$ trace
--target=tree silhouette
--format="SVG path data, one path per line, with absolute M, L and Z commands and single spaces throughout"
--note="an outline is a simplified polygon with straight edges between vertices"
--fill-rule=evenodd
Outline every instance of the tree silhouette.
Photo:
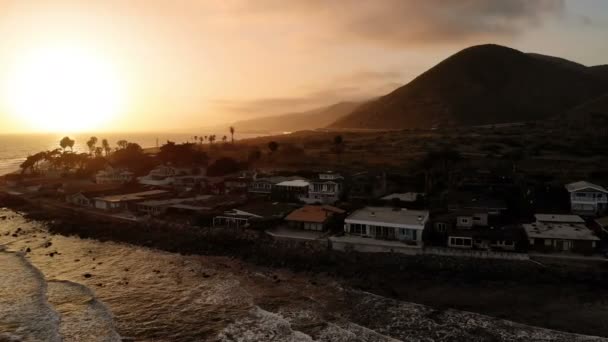
M 275 141 L 270 141 L 268 144 L 268 149 L 270 150 L 271 154 L 275 153 L 278 149 L 279 148 L 279 144 Z
M 125 149 L 128 145 L 129 144 L 127 140 L 119 140 L 117 143 L 118 148 L 121 149 Z
M 25 173 L 28 169 L 32 171 L 32 172 L 36 172 L 38 163 L 44 160 L 45 160 L 46 152 L 40 152 L 33 155 L 27 157 L 25 161 L 20 165 L 21 169 L 21 173 Z
M 71 139 L 67 136 L 65 136 L 65 137 L 61 139 L 59 144 L 65 154 L 67 148 L 69 147 L 71 152 L 72 150 L 73 152 L 73 147 L 75 143 L 75 140 Z
M 341 155 L 344 150 L 344 144 L 343 137 L 340 135 L 336 135 L 333 140 L 333 148 L 335 152 L 338 156 L 338 159 L 340 159 Z
M 99 146 L 95 148 L 95 155 L 96 157 L 100 157 L 103 156 L 104 151 L 103 147 Z
M 435 184 L 434 179 L 434 170 L 438 169 L 439 178 L 447 181 L 448 188 L 452 185 L 452 174 L 451 170 L 453 165 L 462 159 L 462 155 L 457 151 L 448 146 L 444 146 L 442 149 L 429 151 L 422 161 L 422 165 L 425 170 L 426 186 L 426 191 L 427 193 L 431 192 Z
M 102 142 L 102 147 L 104 151 L 106 156 L 111 152 L 111 148 L 109 143 L 107 139 L 103 139 Z
M 208 139 L 211 145 L 212 144 L 213 144 L 216 139 L 216 135 L 214 134 L 215 135 L 210 135 L 208 138 Z
M 195 147 L 197 146 L 192 143 L 187 143 L 177 144 L 169 140 L 167 143 L 160 147 L 160 150 L 156 157 L 164 163 L 183 167 L 202 166 L 207 164 L 208 158 L 207 154 L 200 149 Z
M 229 131 L 230 129 L 231 139 L 232 144 L 234 144 L 234 138 L 235 128 L 232 126 L 230 126 Z
M 91 155 L 93 155 L 96 149 L 96 145 L 98 141 L 98 138 L 94 136 L 92 136 L 86 143 L 88 148 Z
M 248 161 L 251 165 L 252 164 L 260 160 L 262 156 L 262 152 L 257 148 L 251 150 L 248 156 Z
M 44 155 L 44 160 L 48 162 L 49 163 L 51 167 L 56 168 L 58 163 L 58 159 L 61 155 L 62 153 L 60 148 L 58 148 L 51 151 L 46 151 Z
M 225 144 L 227 140 L 227 136 L 225 134 L 222 138 L 222 140 Z

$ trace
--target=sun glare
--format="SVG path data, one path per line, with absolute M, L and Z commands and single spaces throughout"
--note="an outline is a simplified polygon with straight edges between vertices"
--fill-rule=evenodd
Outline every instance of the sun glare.
M 82 49 L 53 47 L 36 50 L 22 57 L 11 69 L 5 88 L 6 103 L 11 114 L 28 125 L 33 131 L 74 132 L 99 129 L 101 125 L 106 124 L 125 110 L 125 92 L 124 85 L 112 64 L 94 53 Z

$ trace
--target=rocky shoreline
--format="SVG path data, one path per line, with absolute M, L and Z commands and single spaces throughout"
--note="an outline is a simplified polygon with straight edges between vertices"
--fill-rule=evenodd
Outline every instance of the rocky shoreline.
M 604 303 L 608 302 L 608 294 L 605 288 L 608 270 L 599 266 L 591 268 L 563 265 L 545 265 L 528 261 L 474 260 L 433 256 L 408 256 L 397 254 L 380 254 L 344 253 L 327 250 L 312 243 L 277 241 L 258 231 L 212 231 L 205 229 L 186 229 L 130 223 L 105 222 L 84 216 L 68 215 L 40 210 L 25 202 L 1 200 L 0 204 L 24 212 L 28 218 L 45 221 L 51 233 L 105 241 L 120 242 L 189 255 L 227 256 L 265 267 L 284 268 L 307 274 L 316 274 L 334 278 L 345 286 L 391 298 L 429 305 L 441 309 L 452 308 L 476 312 L 527 324 L 582 334 L 608 336 L 608 329 L 601 322 L 577 317 L 598 317 L 607 313 Z

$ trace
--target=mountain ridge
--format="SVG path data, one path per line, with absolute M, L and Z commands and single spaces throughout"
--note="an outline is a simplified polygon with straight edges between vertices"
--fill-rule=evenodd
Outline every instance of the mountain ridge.
M 494 124 L 545 119 L 567 111 L 608 92 L 608 80 L 598 76 L 607 71 L 603 66 L 589 67 L 557 57 L 526 53 L 510 48 L 493 44 L 487 44 L 466 48 L 449 57 L 403 86 L 375 100 L 367 102 L 328 126 L 329 128 L 350 129 L 368 128 L 375 129 L 386 129 L 429 128 L 441 126 Z

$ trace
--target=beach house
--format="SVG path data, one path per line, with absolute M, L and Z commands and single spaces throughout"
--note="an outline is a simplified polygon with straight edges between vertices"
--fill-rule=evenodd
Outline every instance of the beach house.
M 584 181 L 577 182 L 571 183 L 565 186 L 570 196 L 570 205 L 572 213 L 585 216 L 600 216 L 606 212 L 608 208 L 608 190 L 605 188 L 599 185 Z
M 429 212 L 421 210 L 411 210 L 387 207 L 365 207 L 354 212 L 345 219 L 344 232 L 349 235 L 364 237 L 380 240 L 394 240 L 404 242 L 413 246 L 422 246 L 422 233 L 429 218 Z
M 589 229 L 586 227 L 585 222 L 580 216 L 574 215 L 535 214 L 536 222 L 523 225 L 529 242 L 530 250 L 542 252 L 562 252 L 591 253 L 596 247 L 600 239 Z

